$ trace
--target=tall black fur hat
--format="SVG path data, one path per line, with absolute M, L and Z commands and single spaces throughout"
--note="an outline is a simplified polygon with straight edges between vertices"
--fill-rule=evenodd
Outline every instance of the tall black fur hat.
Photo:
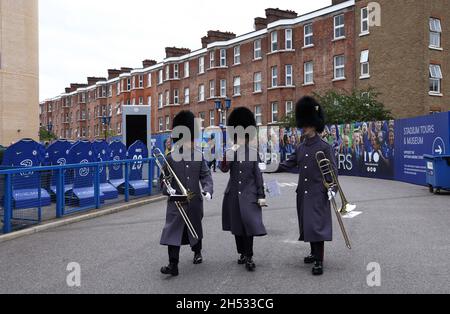
M 232 113 L 230 115 L 228 121 L 228 125 L 234 127 L 242 126 L 245 129 L 251 126 L 252 126 L 256 127 L 256 120 L 254 115 L 252 111 L 245 107 L 241 107 L 234 109 Z
M 325 128 L 325 115 L 323 110 L 319 103 L 312 97 L 308 96 L 305 96 L 298 101 L 296 105 L 296 115 L 297 125 L 299 128 L 310 127 L 315 127 L 318 133 L 322 133 Z
M 197 127 L 195 121 L 195 115 L 190 111 L 182 111 L 176 115 L 173 121 L 172 129 L 174 129 L 177 127 L 182 126 L 186 127 L 190 130 L 191 134 L 191 141 L 194 141 L 195 137 L 195 131 Z M 175 142 L 181 139 L 174 139 Z

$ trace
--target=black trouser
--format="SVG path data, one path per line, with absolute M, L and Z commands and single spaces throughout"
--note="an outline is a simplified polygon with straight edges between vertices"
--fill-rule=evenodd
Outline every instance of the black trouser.
M 209 167 L 211 169 L 215 172 L 216 172 L 217 160 L 212 160 L 214 161 L 210 162 Z
M 168 246 L 169 262 L 172 264 L 178 264 L 179 262 L 179 258 L 181 246 Z M 196 254 L 200 254 L 202 250 L 202 240 L 198 240 L 200 241 L 193 247 L 192 246 L 192 251 Z
M 238 253 L 247 257 L 253 257 L 253 246 L 254 238 L 251 236 L 235 236 L 237 248 Z
M 312 242 L 311 244 L 310 242 L 311 248 L 311 255 L 315 257 L 317 261 L 323 262 L 324 258 L 324 248 L 325 242 Z

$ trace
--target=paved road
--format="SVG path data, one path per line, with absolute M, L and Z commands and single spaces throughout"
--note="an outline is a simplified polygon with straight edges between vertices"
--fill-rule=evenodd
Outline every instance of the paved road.
M 326 245 L 326 274 L 320 278 L 313 278 L 310 267 L 302 264 L 302 258 L 308 253 L 308 245 L 297 242 L 298 230 L 295 207 L 295 186 L 287 186 L 296 182 L 296 177 L 290 174 L 266 175 L 266 180 L 274 179 L 289 184 L 282 188 L 283 196 L 270 200 L 271 204 L 264 216 L 269 236 L 256 240 L 255 251 L 258 268 L 255 273 L 249 273 L 235 263 L 236 257 L 232 235 L 221 231 L 221 196 L 225 188 L 227 175 L 215 174 L 216 200 L 207 204 L 205 221 L 205 264 L 198 266 L 191 265 L 191 251 L 186 248 L 182 250 L 181 276 L 177 278 L 165 278 L 158 271 L 166 261 L 166 249 L 158 244 L 164 221 L 165 206 L 163 202 L 84 222 L 0 244 L 0 293 L 259 293 L 450 293 L 450 208 L 449 195 L 433 196 L 424 188 L 400 183 L 356 178 L 342 178 L 342 184 L 348 195 L 349 199 L 357 203 L 363 214 L 351 220 L 345 220 L 354 248 L 351 252 L 346 249 L 339 231 L 335 225 L 335 242 Z M 66 268 L 69 262 L 79 262 L 82 271 L 81 288 L 68 288 L 66 281 Z M 367 265 L 372 262 L 380 263 L 381 269 L 381 287 L 369 288 L 367 284 Z

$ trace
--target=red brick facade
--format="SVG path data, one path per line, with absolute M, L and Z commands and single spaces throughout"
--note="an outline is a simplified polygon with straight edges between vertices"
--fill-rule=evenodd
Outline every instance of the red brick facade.
M 265 125 L 281 121 L 296 100 L 305 95 L 331 89 L 351 90 L 359 86 L 360 76 L 360 50 L 367 44 L 361 43 L 359 18 L 360 8 L 355 9 L 355 1 L 336 1 L 331 6 L 299 17 L 295 12 L 275 9 L 266 9 L 266 18 L 255 18 L 255 31 L 238 37 L 234 34 L 210 30 L 207 36 L 202 38 L 202 49 L 196 51 L 180 48 L 166 48 L 166 59 L 160 63 L 150 60 L 144 60 L 142 69 L 108 70 L 108 79 L 90 78 L 87 86 L 72 85 L 61 97 L 41 103 L 41 125 L 45 127 L 51 125 L 54 133 L 59 137 L 75 139 L 81 137 L 93 139 L 104 137 L 104 127 L 101 122 L 101 116 L 111 116 L 111 133 L 120 136 L 122 128 L 121 105 L 152 105 L 152 134 L 169 131 L 174 116 L 181 110 L 189 109 L 204 120 L 204 127 L 221 124 L 220 114 L 215 107 L 216 101 L 231 100 L 231 107 L 246 106 L 255 112 L 260 123 Z M 342 55 L 344 59 L 343 77 L 335 80 L 335 59 Z M 305 62 L 313 62 L 313 82 L 306 84 Z M 335 38 L 335 21 L 337 16 L 343 16 L 343 25 L 339 38 Z M 305 26 L 313 29 L 312 45 L 305 47 Z M 291 67 L 292 77 L 287 79 L 287 67 Z M 221 83 L 226 80 L 226 93 L 222 92 Z M 272 76 L 273 70 L 277 74 L 275 87 L 271 82 L 276 79 Z M 292 40 L 287 40 L 287 34 L 292 34 Z M 255 85 L 260 85 L 261 89 L 255 90 Z M 278 41 L 272 43 L 274 35 Z M 189 102 L 186 94 L 189 89 Z M 255 49 L 260 44 L 261 50 Z

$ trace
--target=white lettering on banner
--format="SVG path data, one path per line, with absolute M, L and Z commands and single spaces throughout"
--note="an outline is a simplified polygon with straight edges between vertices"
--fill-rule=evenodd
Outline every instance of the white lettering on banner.
M 424 139 L 423 135 L 432 134 L 436 133 L 435 132 L 435 126 L 433 125 L 422 125 L 424 126 L 405 127 L 404 130 L 404 144 L 407 145 L 423 145 L 424 143 Z
M 352 155 L 350 154 L 345 155 L 341 154 L 339 154 L 338 159 L 339 166 L 339 170 L 344 170 L 351 171 L 353 168 Z

